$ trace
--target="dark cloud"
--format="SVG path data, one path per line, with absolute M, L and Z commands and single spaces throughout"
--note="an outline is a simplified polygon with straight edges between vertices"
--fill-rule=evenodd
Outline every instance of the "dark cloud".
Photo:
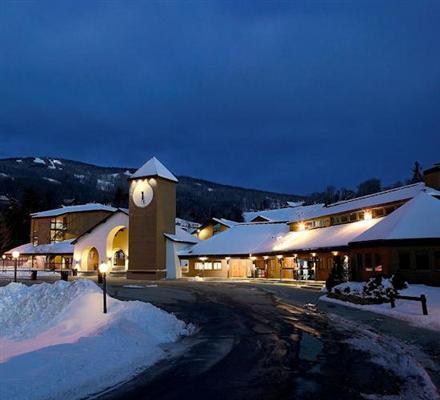
M 334 4 L 327 2 L 83 2 L 68 4 L 55 2 L 13 2 L 0 4 L 0 156 L 50 155 L 109 165 L 137 166 L 152 155 L 158 156 L 175 172 L 222 182 L 296 193 L 318 190 L 328 184 L 351 186 L 368 177 L 377 176 L 388 182 L 406 177 L 415 159 L 427 166 L 439 160 L 440 136 L 440 53 L 438 49 L 440 6 L 436 1 L 405 2 L 357 1 Z

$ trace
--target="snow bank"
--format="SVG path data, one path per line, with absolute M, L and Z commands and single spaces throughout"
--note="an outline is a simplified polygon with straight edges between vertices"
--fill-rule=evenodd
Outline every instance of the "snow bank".
M 408 288 L 399 291 L 399 295 L 410 296 L 419 296 L 424 293 L 427 298 L 428 316 L 422 315 L 421 303 L 417 301 L 401 300 L 396 300 L 396 306 L 393 310 L 389 303 L 379 304 L 363 305 L 346 302 L 340 300 L 327 297 L 327 295 L 321 297 L 320 300 L 339 304 L 351 307 L 374 312 L 410 322 L 413 325 L 434 330 L 440 330 L 440 287 L 433 287 L 425 285 L 421 285 L 411 284 Z M 359 284 L 353 282 L 342 284 L 350 286 L 352 290 L 356 290 Z
M 79 280 L 72 282 L 61 282 L 28 286 L 18 283 L 12 283 L 0 289 L 0 369 L 2 397 L 6 399 L 76 399 L 97 392 L 130 378 L 140 369 L 151 365 L 167 355 L 160 345 L 176 341 L 183 335 L 191 334 L 192 328 L 172 315 L 150 304 L 137 301 L 124 302 L 108 297 L 108 314 L 102 314 L 102 290 L 90 280 Z

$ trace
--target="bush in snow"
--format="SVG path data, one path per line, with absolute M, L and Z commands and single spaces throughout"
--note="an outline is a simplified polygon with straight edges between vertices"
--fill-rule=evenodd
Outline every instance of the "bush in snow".
M 326 287 L 329 292 L 333 289 L 332 288 L 340 284 L 345 281 L 344 278 L 344 270 L 342 265 L 340 264 L 335 264 L 332 269 L 326 281 Z
M 391 277 L 391 281 L 393 286 L 396 291 L 401 290 L 408 288 L 408 285 L 401 271 L 399 270 Z
M 348 282 L 335 286 L 328 294 L 327 296 L 359 304 L 379 304 L 389 302 L 391 295 L 397 295 L 398 293 L 392 285 L 391 280 L 382 278 L 382 276 L 378 276 L 370 279 L 366 283 Z

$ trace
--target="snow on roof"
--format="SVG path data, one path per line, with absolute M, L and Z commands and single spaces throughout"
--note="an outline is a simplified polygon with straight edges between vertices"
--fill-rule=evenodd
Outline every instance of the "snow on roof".
M 386 217 L 378 224 L 374 226 L 354 239 L 353 242 L 359 242 L 381 240 L 421 239 L 434 238 L 440 239 L 440 200 L 425 192 L 420 192 L 419 194 Z
M 157 159 L 154 156 L 135 172 L 130 176 L 130 179 L 148 177 L 153 176 L 157 176 L 171 181 L 178 182 L 177 178 Z
M 88 203 L 88 204 L 68 206 L 64 206 L 60 208 L 39 212 L 30 215 L 35 218 L 46 217 L 53 217 L 69 213 L 73 213 L 93 211 L 105 211 L 114 212 L 118 209 L 110 206 L 98 203 Z
M 165 236 L 171 240 L 176 242 L 189 243 L 194 243 L 194 244 L 199 242 L 199 239 L 189 233 L 185 230 L 180 227 L 181 226 L 176 226 L 175 230 L 175 234 L 164 233 L 164 237 Z
M 289 222 L 294 222 L 303 221 L 309 219 L 322 217 L 329 215 L 338 214 L 377 206 L 411 199 L 416 196 L 422 191 L 427 191 L 427 193 L 436 194 L 440 195 L 440 192 L 434 189 L 424 186 L 426 185 L 422 182 L 412 184 L 400 187 L 348 200 L 338 201 L 327 206 L 305 209 L 305 207 L 297 207 L 295 208 L 298 212 L 295 218 L 290 219 Z
M 238 224 L 240 222 L 230 220 L 223 218 L 217 218 L 213 217 L 212 220 L 228 227 L 231 227 Z
M 299 205 L 295 206 L 276 209 L 259 211 L 251 212 L 243 212 L 244 221 L 249 222 L 253 220 L 258 217 L 262 217 L 268 221 L 277 222 L 288 222 L 288 221 L 304 219 L 310 214 L 314 213 L 318 210 L 322 209 L 324 205 L 322 204 L 312 204 L 314 205 L 303 206 Z
M 330 248 L 344 247 L 355 238 L 373 226 L 380 222 L 381 218 L 378 219 L 364 220 L 352 223 L 330 226 L 331 227 L 313 229 L 301 231 L 290 232 L 279 239 L 273 246 L 273 251 L 278 252 L 308 250 L 312 250 Z
M 40 254 L 42 255 L 47 254 L 73 254 L 74 247 L 71 240 L 67 240 L 59 242 L 34 246 L 30 243 L 25 244 L 17 247 L 8 251 L 6 254 L 12 254 L 13 251 L 19 251 L 21 255 Z
M 189 250 L 180 253 L 180 255 L 200 256 L 215 255 L 245 255 L 257 253 L 271 252 L 273 245 L 279 236 L 287 233 L 289 229 L 286 224 L 278 223 L 257 223 L 247 224 L 243 223 L 234 225 L 228 230 L 217 234 L 209 239 L 201 241 Z

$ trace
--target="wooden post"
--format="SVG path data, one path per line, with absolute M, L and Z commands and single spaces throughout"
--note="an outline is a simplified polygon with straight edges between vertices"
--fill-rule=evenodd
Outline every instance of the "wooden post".
M 421 303 L 422 303 L 422 307 L 423 315 L 428 315 L 427 304 L 427 300 L 425 295 L 423 293 L 420 297 Z
M 390 294 L 390 300 L 391 308 L 395 308 L 395 301 L 394 294 Z

